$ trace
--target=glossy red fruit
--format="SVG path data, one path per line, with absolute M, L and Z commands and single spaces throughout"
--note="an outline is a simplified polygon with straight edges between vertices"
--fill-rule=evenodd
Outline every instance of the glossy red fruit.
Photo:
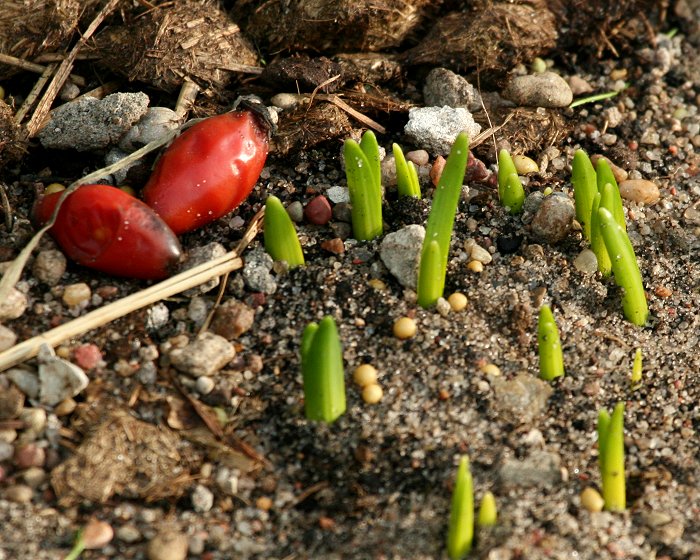
M 192 126 L 174 141 L 159 159 L 153 172 L 143 191 L 143 200 L 158 213 L 176 234 L 190 231 L 218 219 L 235 209 L 250 193 L 258 179 L 264 165 L 268 151 L 268 135 L 267 128 L 255 113 L 246 110 L 232 112 L 209 118 Z
M 84 185 L 69 195 L 60 208 L 56 221 L 50 232 L 69 258 L 82 265 L 113 275 L 145 279 L 159 279 L 169 276 L 181 257 L 181 250 L 177 237 L 156 213 L 141 201 L 116 188 L 104 185 Z M 39 224 L 47 223 L 62 193 L 56 192 L 40 198 L 34 206 L 34 219 Z

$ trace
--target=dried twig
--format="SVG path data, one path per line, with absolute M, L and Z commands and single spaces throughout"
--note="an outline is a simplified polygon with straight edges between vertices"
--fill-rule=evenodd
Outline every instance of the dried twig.
M 44 71 L 40 77 L 35 83 L 30 92 L 20 107 L 15 114 L 14 118 L 16 123 L 20 124 L 33 105 L 36 100 L 39 96 L 45 85 L 48 82 L 56 67 L 56 64 L 49 64 L 44 70 Z
M 9 199 L 6 192 L 6 186 L 4 183 L 0 183 L 0 198 L 5 216 L 4 220 L 6 229 L 8 233 L 12 231 L 13 222 L 13 218 L 12 211 L 10 204 Z
M 42 74 L 46 71 L 47 67 L 39 64 L 5 54 L 0 53 L 0 64 L 4 64 L 32 72 Z M 86 84 L 86 79 L 80 75 L 70 74 L 69 77 L 72 82 L 80 87 L 84 87 Z
M 184 122 L 191 109 L 200 90 L 200 88 L 194 81 L 187 77 L 185 77 L 178 97 L 176 103 L 174 111 L 177 115 L 180 122 Z
M 386 129 L 381 125 L 372 119 L 361 113 L 353 108 L 345 102 L 338 96 L 334 94 L 320 94 L 316 96 L 318 99 L 327 101 L 335 105 L 349 114 L 368 127 L 382 134 L 386 133 Z

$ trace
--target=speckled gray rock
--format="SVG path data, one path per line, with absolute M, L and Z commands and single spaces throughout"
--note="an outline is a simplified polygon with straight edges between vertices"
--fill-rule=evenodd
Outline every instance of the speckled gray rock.
M 490 381 L 495 393 L 492 405 L 496 413 L 506 421 L 518 425 L 531 423 L 542 413 L 546 406 L 547 401 L 553 390 L 550 384 L 530 374 L 522 373 L 510 380 L 503 377 L 491 377 Z
M 119 143 L 119 148 L 127 152 L 132 152 L 140 148 L 153 141 L 160 139 L 169 132 L 177 128 L 180 122 L 177 113 L 169 108 L 156 106 L 148 108 L 144 116 L 135 124 L 129 130 L 122 138 Z
M 41 402 L 46 405 L 53 406 L 66 399 L 77 395 L 89 385 L 89 379 L 80 367 L 66 360 L 57 357 L 52 348 L 44 343 L 39 352 L 38 359 L 39 365 L 38 370 L 40 386 L 39 397 Z
M 242 275 L 246 286 L 251 290 L 268 294 L 272 294 L 276 291 L 277 287 L 275 280 L 271 272 L 273 264 L 273 260 L 263 249 L 256 249 L 247 254 Z
M 109 175 L 105 176 L 105 180 L 109 181 L 116 185 L 123 184 L 126 180 L 130 170 L 139 166 L 142 165 L 142 160 L 135 160 L 116 171 L 110 176 Z M 105 165 L 110 166 L 117 163 L 128 156 L 129 154 L 117 147 L 109 149 L 105 156 Z
M 299 201 L 293 201 L 285 208 L 292 221 L 296 223 L 299 223 L 303 221 L 303 204 Z
M 11 320 L 20 317 L 25 311 L 28 303 L 27 296 L 22 292 L 15 288 L 12 288 L 9 292 L 7 297 L 2 301 L 0 301 L 0 321 L 5 320 Z
M 61 251 L 52 249 L 50 250 L 43 250 L 38 253 L 32 267 L 32 271 L 35 277 L 41 282 L 49 286 L 55 286 L 60 280 L 65 272 L 67 264 L 67 259 Z
M 155 304 L 148 309 L 146 313 L 146 329 L 150 331 L 154 331 L 166 325 L 169 319 L 169 310 L 166 305 L 161 302 Z
M 74 149 L 80 151 L 87 151 L 104 149 L 111 144 L 116 144 L 136 122 L 140 120 L 147 111 L 149 100 L 147 95 L 141 92 L 135 93 L 117 93 L 109 95 L 101 100 L 91 97 L 85 97 L 59 107 L 52 112 L 51 120 L 38 134 L 43 147 L 57 149 Z
M 182 270 L 188 270 L 222 256 L 226 254 L 226 249 L 221 243 L 213 242 L 202 246 L 198 246 L 189 251 L 186 262 L 183 265 Z M 219 285 L 219 278 L 214 278 L 201 285 L 183 292 L 187 296 L 192 296 L 205 293 L 213 289 Z
M 499 470 L 499 477 L 501 484 L 507 487 L 552 487 L 560 483 L 561 479 L 560 456 L 554 453 L 543 451 L 535 451 L 523 460 L 507 459 Z
M 208 512 L 212 508 L 214 501 L 214 495 L 206 486 L 199 484 L 195 486 L 195 487 L 191 495 L 191 499 L 194 511 L 200 513 Z
M 172 365 L 180 371 L 193 377 L 210 376 L 220 370 L 235 357 L 235 350 L 232 344 L 224 338 L 213 333 L 205 332 L 184 347 L 173 349 L 169 355 Z
M 537 238 L 550 244 L 555 244 L 565 239 L 571 229 L 575 215 L 575 208 L 574 203 L 569 197 L 562 193 L 556 193 L 544 198 L 531 223 L 532 232 Z
M 326 190 L 326 195 L 329 200 L 335 204 L 343 202 L 350 202 L 349 188 L 340 186 L 332 186 Z
M 7 377 L 28 397 L 32 399 L 38 398 L 40 389 L 39 379 L 36 373 L 27 369 L 24 367 L 11 368 L 6 373 Z
M 413 108 L 409 110 L 409 120 L 404 129 L 405 134 L 415 146 L 422 148 L 435 155 L 444 155 L 448 154 L 457 135 L 464 130 L 473 139 L 481 130 L 481 126 L 475 122 L 470 112 L 464 108 L 445 107 L 435 107 Z
M 512 79 L 503 92 L 502 96 L 520 106 L 528 106 L 550 108 L 559 108 L 568 106 L 573 101 L 573 95 L 570 86 L 561 76 L 551 72 L 521 76 L 517 76 Z
M 463 77 L 445 68 L 433 68 L 426 77 L 423 89 L 424 101 L 426 106 L 447 106 L 456 108 L 461 107 L 465 108 L 471 112 L 475 112 L 481 110 L 481 98 L 477 90 Z
M 395 232 L 391 232 L 384 237 L 379 250 L 381 260 L 393 276 L 405 287 L 415 289 L 417 284 L 417 273 L 423 241 L 425 236 L 425 227 L 413 223 Z

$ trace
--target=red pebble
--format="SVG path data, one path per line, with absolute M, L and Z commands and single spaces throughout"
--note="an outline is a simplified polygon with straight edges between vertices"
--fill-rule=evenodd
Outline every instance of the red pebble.
M 32 443 L 31 443 L 15 448 L 14 458 L 14 462 L 17 467 L 21 469 L 25 469 L 31 467 L 43 467 L 45 462 L 46 456 L 45 450 Z
M 99 348 L 94 344 L 89 343 L 79 346 L 73 350 L 73 357 L 76 364 L 84 370 L 90 370 L 99 366 L 102 361 L 102 354 Z
M 310 201 L 306 206 L 304 210 L 304 216 L 310 223 L 318 225 L 325 225 L 331 220 L 332 214 L 332 210 L 329 202 L 325 196 L 319 195 Z
M 326 240 L 321 243 L 321 247 L 325 250 L 331 253 L 336 254 L 341 254 L 345 252 L 345 247 L 342 239 L 338 238 L 333 238 L 335 239 Z

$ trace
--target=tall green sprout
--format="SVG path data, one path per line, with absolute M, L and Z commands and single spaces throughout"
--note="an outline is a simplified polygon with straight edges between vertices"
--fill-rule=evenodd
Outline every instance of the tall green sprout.
M 540 377 L 548 382 L 560 376 L 565 374 L 562 350 L 558 329 L 551 310 L 548 305 L 544 305 L 540 308 L 538 326 L 538 340 L 540 371 Z
M 516 214 L 520 212 L 524 203 L 525 197 L 524 190 L 511 156 L 507 150 L 501 149 L 498 155 L 498 175 L 499 197 L 501 203 L 504 207 L 508 207 L 511 214 Z
M 595 195 L 598 191 L 597 186 L 596 172 L 588 156 L 585 151 L 580 149 L 575 152 L 572 164 L 572 182 L 574 189 L 576 219 L 582 226 L 585 238 L 590 241 L 591 237 L 591 213 Z
M 285 261 L 291 269 L 305 264 L 303 253 L 295 228 L 287 212 L 279 199 L 274 196 L 269 196 L 265 204 L 264 227 L 264 242 L 267 253 L 276 261 Z
M 344 144 L 344 155 L 346 174 L 350 196 L 353 233 L 357 240 L 372 240 L 383 233 L 381 198 L 381 171 L 379 149 L 374 132 L 368 131 L 363 134 L 360 144 L 351 139 L 346 140 Z
M 474 532 L 474 505 L 472 476 L 469 467 L 469 460 L 466 455 L 461 457 L 453 492 L 447 542 L 448 555 L 451 560 L 459 560 L 465 557 L 471 550 Z
M 434 305 L 443 294 L 452 229 L 466 169 L 469 147 L 469 140 L 466 133 L 460 133 L 455 140 L 437 186 L 426 228 L 426 234 L 422 249 L 417 288 L 418 304 L 425 308 Z
M 606 409 L 599 410 L 598 429 L 599 468 L 601 472 L 603 496 L 606 511 L 624 511 L 626 507 L 626 500 L 624 454 L 624 403 L 620 402 L 615 407 L 611 416 Z
M 596 163 L 596 170 L 597 188 L 605 200 L 601 202 L 602 207 L 607 208 L 613 215 L 617 223 L 626 230 L 626 224 L 621 196 L 618 185 L 611 168 L 609 164 L 602 156 Z M 604 193 L 607 185 L 612 186 L 607 194 Z
M 395 161 L 397 178 L 397 188 L 399 197 L 407 196 L 411 197 L 420 198 L 421 196 L 420 186 L 417 172 L 413 162 L 407 162 L 401 148 L 398 144 L 394 143 L 392 147 Z

